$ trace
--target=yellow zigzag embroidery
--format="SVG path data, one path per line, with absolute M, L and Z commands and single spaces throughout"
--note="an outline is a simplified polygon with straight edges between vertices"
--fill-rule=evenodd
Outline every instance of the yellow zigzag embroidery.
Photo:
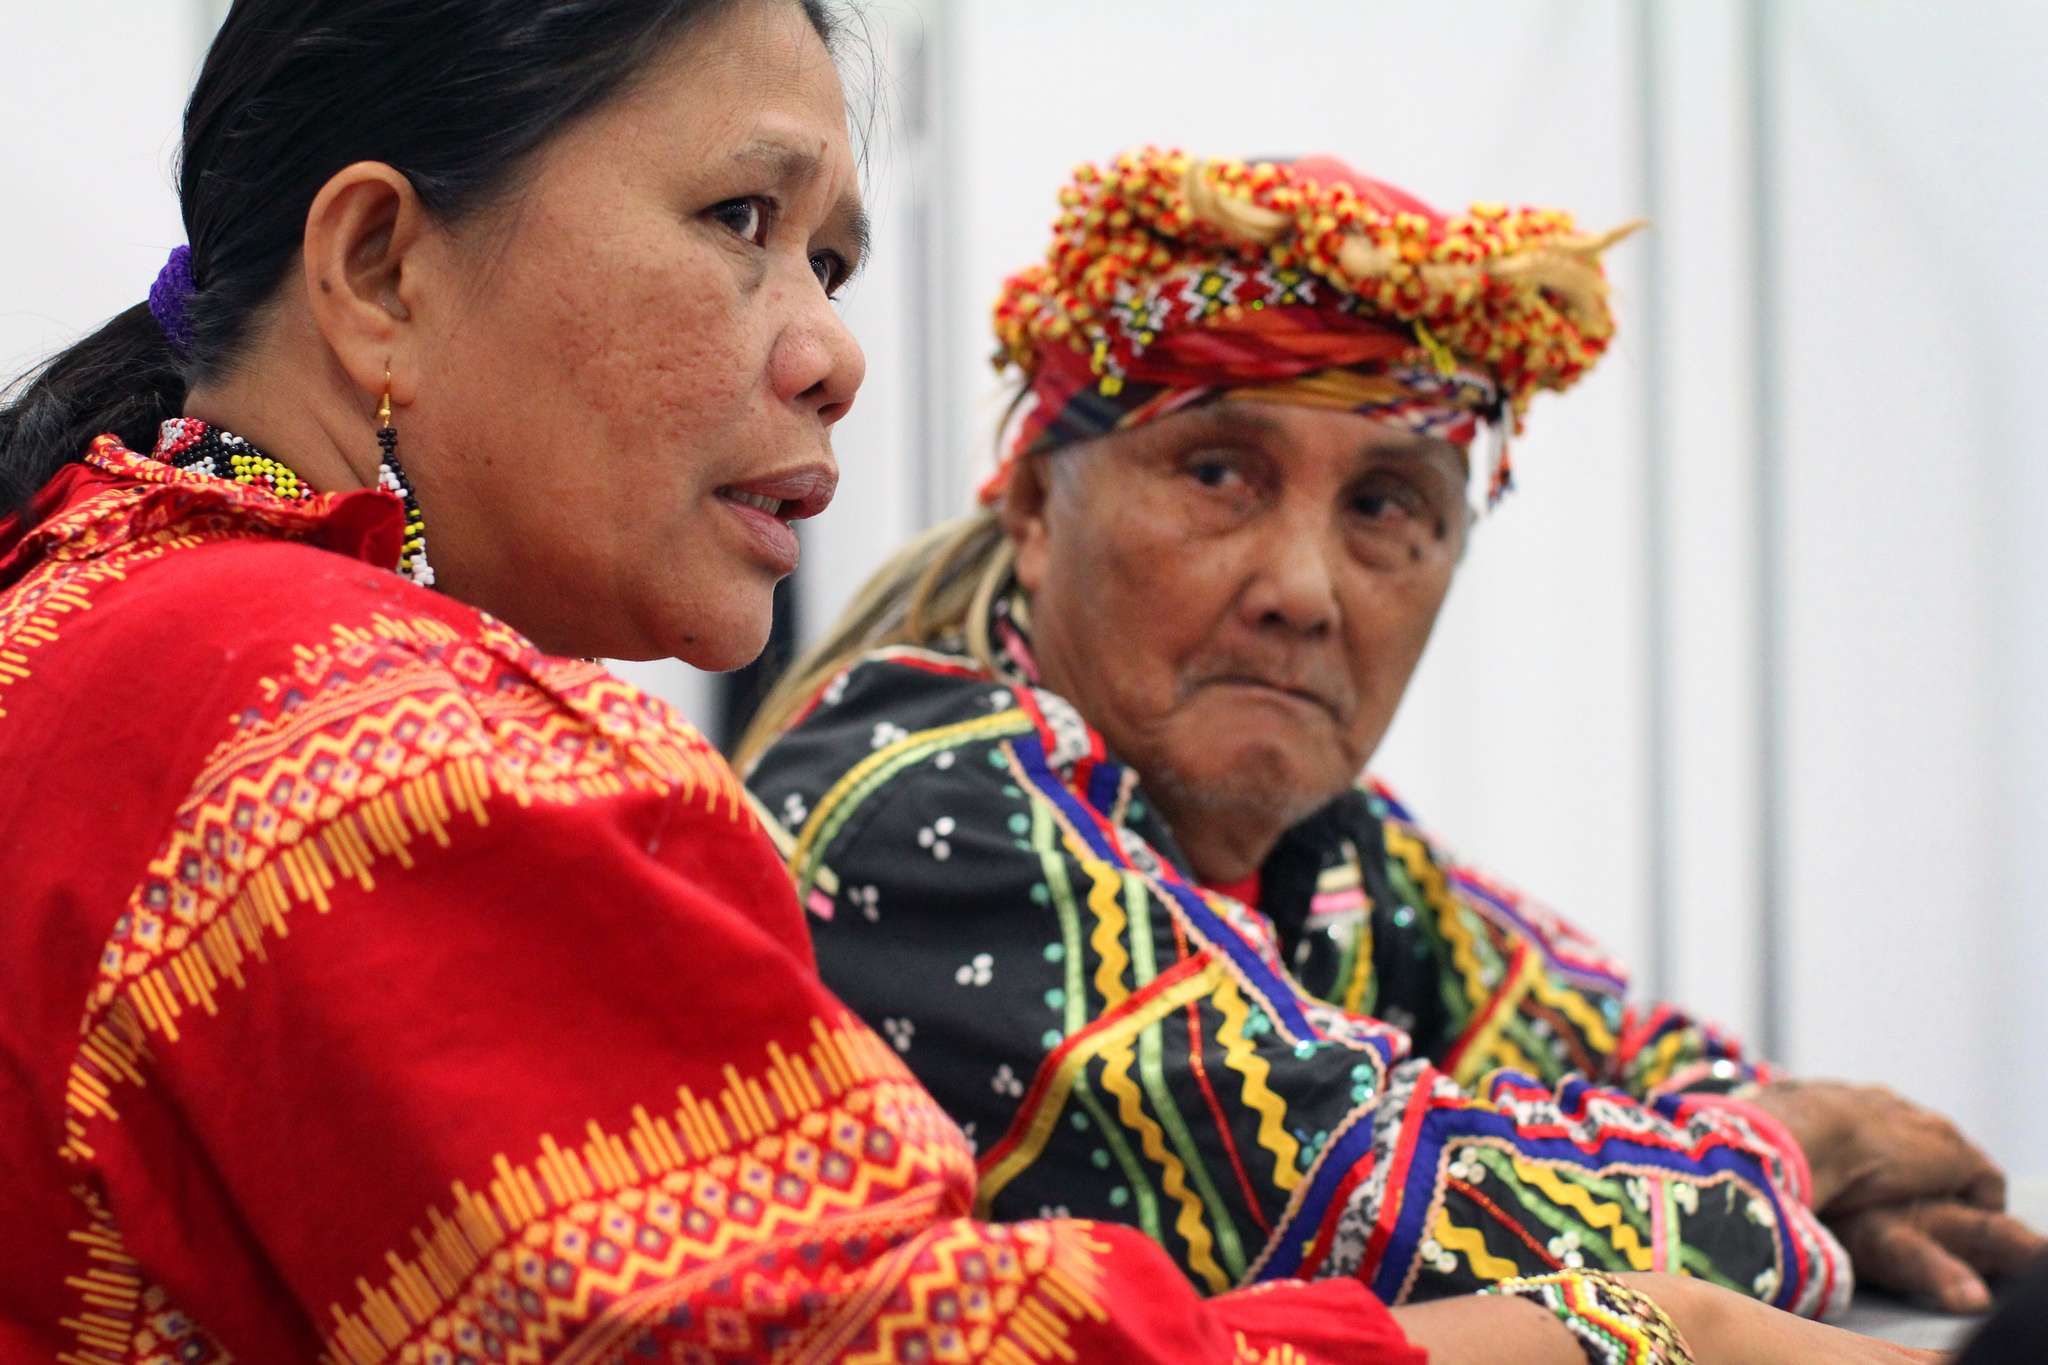
M 1270 1067 L 1246 1038 L 1242 1031 L 1250 1012 L 1234 981 L 1225 975 L 1212 999 L 1225 1018 L 1216 1035 L 1225 1048 L 1225 1063 L 1244 1077 L 1243 1100 L 1260 1114 L 1258 1141 L 1275 1156 L 1274 1184 L 1282 1190 L 1292 1191 L 1300 1184 L 1299 1143 L 1285 1128 L 1286 1104 L 1266 1085 Z
M 1181 1206 L 1174 1227 L 1188 1244 L 1190 1264 L 1216 1294 L 1230 1288 L 1230 1279 L 1213 1259 L 1213 1236 L 1203 1220 L 1204 1206 L 1198 1195 L 1188 1187 L 1184 1163 L 1166 1147 L 1162 1127 L 1142 1109 L 1140 1091 L 1127 1073 L 1134 1058 L 1127 1035 L 1103 1051 L 1102 1085 L 1117 1098 L 1119 1115 L 1125 1126 L 1138 1132 L 1145 1155 L 1162 1168 L 1162 1187 Z
M 1513 1158 L 1513 1167 L 1518 1177 L 1536 1188 L 1556 1203 L 1578 1210 L 1589 1226 L 1599 1230 L 1614 1229 L 1611 1238 L 1613 1246 L 1625 1255 L 1633 1269 L 1643 1271 L 1654 1269 L 1653 1251 L 1642 1244 L 1633 1226 L 1625 1221 L 1618 1206 L 1614 1203 L 1597 1201 L 1582 1186 L 1560 1179 L 1548 1166 Z
M 1497 1049 L 1504 1047 L 1526 1066 L 1528 1061 L 1513 1044 L 1500 1038 L 1502 1030 L 1534 983 L 1543 977 L 1538 953 L 1525 944 L 1512 960 L 1508 976 L 1487 1006 L 1485 1012 L 1459 1049 L 1451 1077 L 1462 1086 L 1469 1086 L 1475 1079 L 1501 1065 L 1495 1059 Z
M 1454 964 L 1461 973 L 1472 1008 L 1478 1009 L 1488 994 L 1480 965 L 1473 952 L 1470 926 L 1465 921 L 1461 904 L 1452 896 L 1442 874 L 1422 841 L 1390 821 L 1383 826 L 1386 849 L 1399 858 L 1437 916 L 1439 932 L 1450 942 Z
M 1510 1279 L 1522 1274 L 1521 1267 L 1512 1261 L 1493 1256 L 1487 1251 L 1483 1236 L 1478 1230 L 1458 1227 L 1451 1222 L 1447 1212 L 1440 1207 L 1432 1234 L 1443 1247 L 1465 1254 L 1475 1275 L 1488 1282 Z
M 1122 979 L 1130 958 L 1122 940 L 1129 923 L 1120 902 L 1122 879 L 1117 869 L 1093 856 L 1073 834 L 1062 828 L 1062 842 L 1092 879 L 1086 902 L 1097 921 L 1089 940 L 1099 959 L 1094 978 L 1097 991 L 1103 998 L 1105 1009 L 1114 1007 L 1130 994 Z
M 1038 1159 L 1057 1124 L 1075 1080 L 1089 1060 L 1128 1040 L 1151 1024 L 1191 1002 L 1210 995 L 1229 978 L 1222 963 L 1212 958 L 1204 969 L 1172 985 L 1134 1009 L 1129 1015 L 1105 1026 L 1092 1025 L 1075 1039 L 1053 1074 L 1016 1147 L 983 1175 L 976 1194 L 975 1215 L 986 1219 L 999 1192 Z
M 1648 1089 L 1664 1083 L 1671 1076 L 1677 1057 L 1690 1041 L 1685 1030 L 1673 1030 L 1660 1038 L 1649 1058 L 1637 1063 L 1639 1070 L 1637 1083 Z
M 1539 1002 L 1558 1009 L 1582 1031 L 1591 1050 L 1601 1057 L 1611 1056 L 1617 1045 L 1615 1037 L 1600 1014 L 1582 994 L 1559 986 L 1544 970 L 1532 984 L 1532 993 Z

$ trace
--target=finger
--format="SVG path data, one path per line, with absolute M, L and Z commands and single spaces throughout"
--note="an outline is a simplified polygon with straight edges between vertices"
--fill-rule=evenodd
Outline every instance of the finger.
M 1965 1201 L 1981 1208 L 2003 1212 L 2007 1207 L 2007 1184 L 2004 1172 L 1992 1165 L 1989 1170 L 1981 1172 L 1971 1182 L 1964 1195 Z
M 1962 1313 L 1984 1311 L 1991 1302 L 1985 1282 L 1970 1266 L 1944 1248 L 1931 1234 L 1916 1226 L 1907 1210 L 1881 1207 L 1855 1216 L 1842 1225 L 1843 1239 L 1859 1276 L 1874 1284 L 1902 1294 L 1929 1297 L 1946 1311 Z
M 1953 1192 L 1962 1202 L 1984 1209 L 2003 1211 L 2006 1203 L 2006 1182 L 2004 1172 L 1983 1150 L 1970 1141 L 1954 1126 L 1943 1119 L 1943 1125 L 1964 1154 L 1964 1159 L 1957 1168 Z
M 1955 1200 L 1986 1208 L 2003 1209 L 2006 1187 L 2002 1170 L 1945 1119 L 1930 1111 L 1892 1117 L 1882 1138 L 1867 1135 L 1863 1167 L 1842 1185 L 1829 1210 L 1842 1213 L 1933 1198 Z
M 2048 1240 L 2015 1219 L 2003 1214 L 1959 1204 L 1935 1203 L 1917 1209 L 1910 1220 L 1949 1252 L 1982 1273 L 2005 1276 L 2026 1269 L 2048 1251 Z

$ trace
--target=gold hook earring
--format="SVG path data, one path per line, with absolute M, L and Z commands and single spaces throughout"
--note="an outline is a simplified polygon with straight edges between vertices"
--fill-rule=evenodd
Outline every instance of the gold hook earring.
M 415 492 L 397 457 L 397 433 L 392 421 L 391 374 L 387 367 L 384 391 L 378 412 L 379 429 L 377 439 L 382 452 L 379 471 L 379 487 L 401 498 L 404 508 L 404 531 L 399 570 L 402 575 L 423 587 L 433 587 L 435 576 L 426 554 L 424 519 Z

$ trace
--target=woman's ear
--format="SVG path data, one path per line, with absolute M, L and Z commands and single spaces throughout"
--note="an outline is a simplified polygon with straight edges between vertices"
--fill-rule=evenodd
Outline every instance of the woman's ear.
M 422 274 L 413 258 L 427 227 L 427 212 L 411 182 L 394 168 L 380 162 L 358 162 L 340 170 L 324 185 L 308 211 L 302 253 L 305 284 L 314 321 L 343 370 L 374 405 L 388 384 L 394 402 L 403 406 L 412 400 L 416 372 L 411 362 L 412 326 Z
M 1049 556 L 1047 515 L 1050 499 L 1045 455 L 1027 455 L 1017 458 L 998 510 L 999 517 L 1015 549 L 1015 577 L 1026 593 L 1035 594 L 1040 588 Z

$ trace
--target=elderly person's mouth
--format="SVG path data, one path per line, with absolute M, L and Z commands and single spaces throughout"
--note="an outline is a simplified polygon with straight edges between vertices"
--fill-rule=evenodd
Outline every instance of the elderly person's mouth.
M 1343 722 L 1350 709 L 1343 699 L 1310 686 L 1289 683 L 1251 675 L 1226 674 L 1198 680 L 1184 690 L 1184 696 L 1192 697 L 1205 690 L 1225 690 L 1258 699 L 1311 708 L 1339 724 Z
M 798 560 L 798 543 L 791 523 L 817 515 L 829 505 L 838 484 L 837 470 L 829 463 L 817 462 L 718 487 L 714 494 L 742 525 L 768 565 L 781 573 L 793 572 Z

